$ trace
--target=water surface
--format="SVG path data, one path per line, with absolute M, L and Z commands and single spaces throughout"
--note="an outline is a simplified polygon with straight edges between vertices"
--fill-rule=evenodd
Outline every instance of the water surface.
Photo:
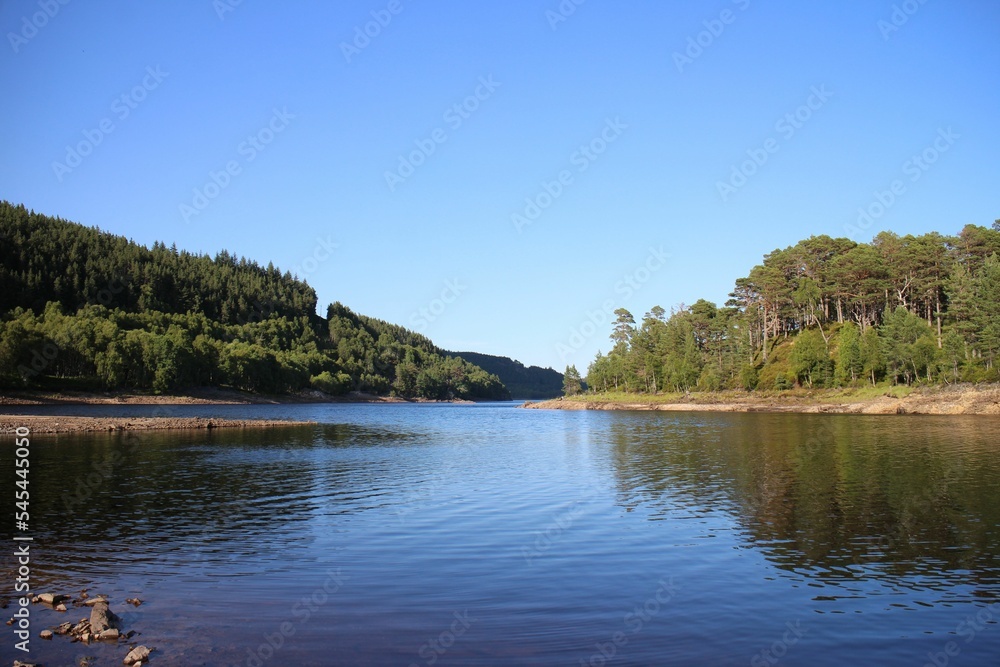
M 37 413 L 273 417 L 316 420 L 317 426 L 259 430 L 175 431 L 33 437 L 31 466 L 33 567 L 42 589 L 102 592 L 119 601 L 136 594 L 146 601 L 140 608 L 116 608 L 156 651 L 154 664 L 259 665 L 921 665 L 947 659 L 950 665 L 1000 665 L 1000 469 L 993 418 L 774 414 L 526 411 L 509 404 L 395 405 L 329 405 L 35 408 Z M 122 649 L 74 644 L 60 637 L 48 643 L 35 639 L 33 658 L 49 665 L 73 664 L 88 654 L 100 665 L 121 665 Z M 11 438 L 0 453 L 9 489 L 13 486 Z M 37 629 L 63 621 L 65 616 L 35 608 Z M 0 648 L 0 662 L 19 658 L 8 629 Z M 10 556 L 5 556 L 1 597 L 10 596 Z

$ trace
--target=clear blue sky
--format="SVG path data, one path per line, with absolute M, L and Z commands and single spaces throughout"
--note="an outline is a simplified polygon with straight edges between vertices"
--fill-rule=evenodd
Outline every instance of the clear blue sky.
M 867 240 L 884 228 L 901 233 L 956 232 L 968 222 L 987 226 L 1000 215 L 1000 5 L 991 0 L 764 2 L 749 0 L 676 3 L 585 1 L 558 23 L 559 0 L 480 3 L 397 0 L 268 3 L 257 0 L 205 0 L 177 3 L 4 0 L 0 5 L 0 75 L 4 83 L 0 147 L 0 198 L 152 244 L 156 240 L 212 255 L 221 249 L 297 271 L 316 289 L 322 306 L 337 299 L 358 312 L 416 328 L 443 347 L 499 354 L 542 366 L 587 365 L 599 348 L 607 351 L 609 326 L 585 326 L 609 301 L 636 314 L 705 298 L 723 303 L 732 287 L 766 252 L 818 233 Z M 859 231 L 849 229 L 895 180 L 902 186 L 891 205 Z M 398 162 L 419 146 L 435 146 L 410 175 Z M 547 208 L 520 229 L 511 219 L 538 198 Z M 387 25 L 368 25 L 373 36 L 344 52 L 374 16 Z M 732 171 L 756 154 L 746 179 Z M 933 164 L 907 162 L 926 151 Z

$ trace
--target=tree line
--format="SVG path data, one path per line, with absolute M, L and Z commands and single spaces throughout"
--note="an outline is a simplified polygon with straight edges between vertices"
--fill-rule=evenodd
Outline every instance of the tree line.
M 1000 345 L 1000 224 L 997 220 L 992 229 L 968 224 L 954 237 L 934 232 L 917 236 L 880 232 L 871 243 L 857 243 L 845 238 L 813 236 L 790 247 L 771 252 L 743 278 L 739 278 L 724 307 L 703 299 L 668 313 L 657 305 L 638 322 L 627 309 L 616 309 L 609 354 L 598 354 L 589 367 L 585 383 L 597 391 L 645 392 L 734 389 L 787 389 L 794 386 L 827 387 L 886 382 L 896 384 L 999 381 L 997 363 Z
M 429 399 L 474 398 L 506 399 L 510 396 L 499 378 L 462 359 L 445 354 L 427 338 L 393 324 L 356 314 L 338 302 L 329 306 L 326 319 L 316 313 L 316 292 L 306 283 L 270 264 L 266 267 L 222 251 L 214 257 L 190 253 L 157 243 L 150 249 L 122 237 L 30 211 L 22 206 L 0 201 L 0 387 L 26 387 L 132 389 L 166 392 L 194 386 L 228 386 L 247 391 L 282 393 L 312 388 L 335 395 L 355 391 Z

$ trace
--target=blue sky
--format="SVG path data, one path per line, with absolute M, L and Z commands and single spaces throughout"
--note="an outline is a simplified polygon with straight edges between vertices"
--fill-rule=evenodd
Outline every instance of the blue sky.
M 337 299 L 358 312 L 415 328 L 443 347 L 499 354 L 557 369 L 574 362 L 583 371 L 598 349 L 608 350 L 608 307 L 628 307 L 638 318 L 655 304 L 667 308 L 705 298 L 723 303 L 732 287 L 765 253 L 817 233 L 868 240 L 878 231 L 955 233 L 967 223 L 987 225 L 1000 216 L 997 158 L 1000 148 L 1000 4 L 986 0 L 763 2 L 745 0 L 690 3 L 530 0 L 508 3 L 369 1 L 264 3 L 258 0 L 163 3 L 4 0 L 0 5 L 0 72 L 6 94 L 0 109 L 0 198 L 152 244 L 156 239 L 196 252 L 228 251 L 294 270 L 317 290 L 321 306 Z M 860 208 L 875 214 L 858 225 Z

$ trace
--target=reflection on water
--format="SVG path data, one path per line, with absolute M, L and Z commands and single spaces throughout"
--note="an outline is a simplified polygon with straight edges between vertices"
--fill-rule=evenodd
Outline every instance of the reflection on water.
M 1000 477 L 994 422 L 967 418 L 865 418 L 820 415 L 724 414 L 650 419 L 641 414 L 609 425 L 621 501 L 630 508 L 647 506 L 650 520 L 676 515 L 679 511 L 723 508 L 734 516 L 750 543 L 783 570 L 808 574 L 826 583 L 868 581 L 946 592 L 949 585 L 966 583 L 981 586 L 973 595 L 995 596 L 1000 577 L 996 556 L 1000 551 L 1000 503 L 995 501 Z
M 184 406 L 177 414 L 284 417 L 319 421 L 315 427 L 35 437 L 32 452 L 33 575 L 38 586 L 143 597 L 144 606 L 119 610 L 157 651 L 161 665 L 312 664 L 494 665 L 501 664 L 748 664 L 795 626 L 804 634 L 782 649 L 782 664 L 923 664 L 956 639 L 963 665 L 994 664 L 1000 651 L 1000 504 L 995 501 L 1000 478 L 993 419 L 760 414 L 539 412 L 497 405 Z M 101 664 L 121 664 L 116 647 L 75 645 L 55 639 L 33 658 L 48 664 L 76 664 L 82 655 L 96 656 Z M 10 596 L 12 560 L 4 555 L 0 597 Z M 63 621 L 54 611 L 37 610 L 37 629 Z M 0 662 L 18 658 L 6 640 L 0 644 Z M 5 471 L 14 453 L 4 444 L 0 456 Z M 121 414 L 140 414 L 149 407 L 124 406 Z M 980 613 L 976 626 L 960 625 Z

